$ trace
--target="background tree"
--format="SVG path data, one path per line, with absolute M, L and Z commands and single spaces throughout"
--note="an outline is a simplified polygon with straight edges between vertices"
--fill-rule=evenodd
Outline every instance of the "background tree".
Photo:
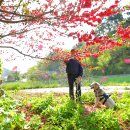
M 97 35 L 98 36 L 107 36 L 112 37 L 113 35 L 114 34 L 115 34 L 117 29 L 119 25 L 123 25 L 124 28 L 128 27 L 130 24 L 130 19 L 129 15 L 130 17 L 130 12 L 124 12 L 126 13 L 120 12 L 117 14 L 113 15 L 109 17 L 104 18 L 101 24 L 98 25 L 96 29 Z
M 32 81 L 43 80 L 43 76 L 45 75 L 45 71 L 40 71 L 37 66 L 33 66 L 35 67 L 31 67 L 26 74 L 27 78 L 28 79 Z
M 83 62 L 86 62 L 88 66 L 87 69 L 86 67 L 88 73 L 90 73 L 88 74 L 93 76 L 102 75 L 108 75 L 129 74 L 130 72 L 129 63 L 125 63 L 124 61 L 125 59 L 129 59 L 130 57 L 130 47 L 128 46 L 124 46 L 122 47 L 118 47 L 113 50 L 109 51 L 111 50 L 106 51 L 100 55 L 100 56 L 96 58 L 94 57 L 90 57 L 86 58 Z
M 120 11 L 120 13 L 113 15 L 109 17 L 104 18 L 104 19 L 100 25 L 99 24 L 96 30 L 97 30 L 97 35 L 100 36 L 111 36 L 116 33 L 117 28 L 121 22 L 122 20 L 123 22 L 123 15 L 121 13 Z
M 30 80 L 37 81 L 35 80 L 39 81 L 43 81 L 47 80 L 46 81 L 50 79 L 58 80 L 59 77 L 61 81 L 62 78 L 65 78 L 65 73 L 66 75 L 64 68 L 66 67 L 63 67 L 63 63 L 62 63 L 59 61 L 56 62 L 56 61 L 52 63 L 51 61 L 46 61 L 45 63 L 45 60 L 41 60 L 37 65 L 29 69 L 26 74 L 28 79 Z
M 19 81 L 20 79 L 20 73 L 17 71 L 13 72 L 15 71 L 11 71 L 7 78 L 7 81 L 10 82 Z

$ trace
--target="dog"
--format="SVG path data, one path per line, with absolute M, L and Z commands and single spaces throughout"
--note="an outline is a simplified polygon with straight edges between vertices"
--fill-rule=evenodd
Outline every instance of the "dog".
M 81 83 L 82 78 L 80 76 L 76 78 L 75 83 L 77 84 Z
M 94 107 L 97 107 L 100 103 L 104 105 L 108 108 L 114 108 L 115 104 L 114 100 L 110 97 L 111 95 L 106 94 L 104 90 L 100 88 L 100 84 L 97 82 L 93 82 L 90 86 L 90 88 L 94 90 L 94 92 L 96 99 Z

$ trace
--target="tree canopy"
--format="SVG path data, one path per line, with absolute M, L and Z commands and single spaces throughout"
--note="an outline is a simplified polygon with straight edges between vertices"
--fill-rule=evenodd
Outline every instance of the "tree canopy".
M 108 36 L 100 36 L 96 35 L 96 31 L 95 30 L 100 23 L 106 18 L 115 15 L 120 13 L 118 12 L 124 12 L 129 11 L 130 5 L 125 5 L 124 7 L 120 5 L 120 0 L 72 0 L 74 1 L 66 0 L 35 0 L 31 1 L 27 0 L 19 0 L 7 1 L 1 0 L 0 5 L 0 29 L 1 27 L 0 36 L 0 48 L 8 48 L 13 49 L 17 51 L 25 56 L 28 56 L 34 58 L 44 59 L 43 55 L 43 51 L 49 50 L 58 54 L 48 60 L 64 60 L 69 57 L 69 53 L 63 51 L 62 46 L 67 43 L 61 38 L 66 37 L 71 37 L 77 40 L 77 46 L 79 42 L 80 43 L 84 43 L 84 49 L 77 50 L 78 54 L 77 56 L 79 60 L 88 57 L 97 57 L 101 54 L 106 50 L 110 50 L 117 46 L 121 46 L 127 43 L 129 46 L 130 34 L 130 25 L 124 28 L 120 23 L 117 28 L 114 39 Z M 96 49 L 91 48 L 90 46 L 96 46 Z M 91 30 L 88 29 L 91 28 Z

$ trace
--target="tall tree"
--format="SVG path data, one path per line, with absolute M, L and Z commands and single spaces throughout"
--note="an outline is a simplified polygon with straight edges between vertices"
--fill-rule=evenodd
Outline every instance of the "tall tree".
M 119 25 L 122 20 L 123 22 L 123 17 L 121 13 L 117 13 L 119 14 L 116 14 L 104 19 L 102 23 L 98 26 L 96 30 L 97 30 L 97 35 L 99 36 L 104 35 L 104 36 L 108 35 L 111 36 L 116 33 L 116 30 Z
M 130 19 L 129 14 L 128 12 L 124 14 L 121 13 L 123 12 L 119 12 L 118 14 L 113 15 L 109 17 L 104 18 L 104 19 L 101 24 L 97 26 L 96 31 L 98 36 L 107 36 L 105 35 L 112 37 L 113 37 L 113 35 L 115 36 L 116 31 L 119 25 L 121 25 L 125 28 L 129 26 L 130 24 Z M 125 15 L 125 17 L 122 16 Z
M 88 32 L 88 26 L 94 29 L 97 25 L 101 23 L 102 19 L 107 16 L 112 16 L 110 15 L 116 14 L 120 11 L 128 10 L 130 8 L 123 8 L 119 7 L 119 1 L 117 0 L 112 1 L 111 5 L 106 7 L 108 0 L 77 0 L 73 1 L 67 0 L 35 0 L 31 1 L 27 0 L 20 0 L 6 1 L 2 0 L 0 3 L 0 26 L 1 30 L 0 35 L 0 48 L 8 48 L 13 49 L 26 56 L 29 56 L 33 58 L 43 58 L 43 50 L 50 50 L 56 52 L 58 51 L 63 52 L 59 48 L 65 43 L 63 40 L 57 40 L 58 36 L 62 39 L 62 37 L 70 37 L 75 38 L 80 42 L 84 41 L 86 43 L 86 47 L 81 51 L 86 53 L 82 57 L 94 55 L 100 55 L 98 54 L 88 54 L 87 49 L 88 45 L 93 44 L 100 43 L 106 47 L 100 47 L 99 50 L 100 54 L 104 50 L 113 48 L 115 46 L 120 46 L 121 44 L 116 41 L 107 37 L 97 37 L 94 31 Z M 128 32 L 129 28 L 124 31 Z M 53 43 L 57 43 L 56 47 Z M 105 43 L 104 45 L 104 41 L 106 41 Z M 120 31 L 117 32 L 120 33 Z

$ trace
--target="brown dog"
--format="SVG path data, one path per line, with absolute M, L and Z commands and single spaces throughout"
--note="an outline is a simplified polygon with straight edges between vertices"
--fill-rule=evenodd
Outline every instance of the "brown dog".
M 98 106 L 99 104 L 100 103 L 104 105 L 109 108 L 113 108 L 115 106 L 115 102 L 113 100 L 110 96 L 111 95 L 106 94 L 104 90 L 100 88 L 100 84 L 97 82 L 93 82 L 90 86 L 92 90 L 93 88 L 95 95 L 96 99 L 94 107 Z

